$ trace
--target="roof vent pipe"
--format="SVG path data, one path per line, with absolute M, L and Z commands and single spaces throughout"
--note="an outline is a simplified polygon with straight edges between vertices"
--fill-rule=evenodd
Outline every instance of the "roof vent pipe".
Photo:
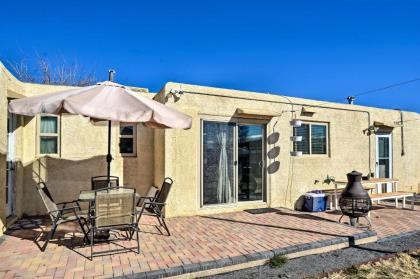
M 109 69 L 108 71 L 109 77 L 108 75 L 108 80 L 112 82 L 114 81 L 114 78 L 116 71 L 112 69 Z
M 399 111 L 400 115 L 400 120 L 401 121 L 397 122 L 400 126 L 401 132 L 401 156 L 403 156 L 405 155 L 404 140 L 404 120 L 403 113 L 401 109 L 394 109 L 398 111 Z
M 353 105 L 356 98 L 354 97 L 356 96 L 348 96 L 347 98 L 348 104 L 349 104 Z

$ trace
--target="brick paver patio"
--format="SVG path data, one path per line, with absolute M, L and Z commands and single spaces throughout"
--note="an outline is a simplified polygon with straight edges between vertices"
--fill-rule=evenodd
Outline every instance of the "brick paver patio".
M 373 230 L 377 233 L 378 238 L 382 238 L 407 232 L 418 230 L 420 230 L 420 206 L 415 206 L 415 210 L 407 209 L 395 208 L 391 202 L 386 205 L 375 205 L 373 211 L 371 211 L 371 221 L 373 226 Z M 321 213 L 315 213 L 317 216 L 331 220 L 338 221 L 341 214 L 334 212 L 323 212 Z M 348 218 L 344 216 L 342 222 L 348 222 Z M 387 204 L 384 201 L 383 204 Z
M 78 247 L 81 242 L 80 232 L 73 238 L 72 227 L 61 226 L 56 237 L 60 239 L 51 241 L 46 251 L 42 253 L 37 244 L 42 245 L 42 240 L 34 241 L 41 231 L 47 231 L 45 223 L 35 219 L 21 220 L 15 225 L 16 230 L 10 230 L 0 241 L 0 278 L 24 277 L 31 278 L 36 277 L 53 278 L 108 277 L 126 275 L 155 270 L 243 255 L 255 252 L 261 252 L 277 248 L 354 235 L 363 230 L 336 223 L 339 215 L 332 213 L 322 213 L 310 214 L 281 209 L 263 213 L 257 212 L 243 212 L 205 216 L 174 218 L 167 220 L 172 236 L 162 235 L 156 227 L 155 219 L 147 219 L 141 223 L 141 255 L 130 252 L 108 256 L 98 257 L 91 261 L 82 255 L 88 255 L 89 249 Z M 419 229 L 420 217 L 419 211 L 402 210 L 389 207 L 380 207 L 373 211 L 372 220 L 374 227 L 380 237 Z M 96 248 L 102 250 L 109 249 L 109 245 L 102 244 Z M 121 244 L 135 246 L 134 241 Z

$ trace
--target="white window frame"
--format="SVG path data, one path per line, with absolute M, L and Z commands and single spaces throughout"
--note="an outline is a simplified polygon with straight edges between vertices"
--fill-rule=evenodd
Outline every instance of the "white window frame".
M 132 138 L 133 140 L 133 153 L 121 153 L 120 150 L 120 146 L 118 146 L 118 151 L 119 151 L 121 156 L 133 157 L 137 156 L 137 124 L 135 123 L 120 123 L 119 130 L 118 129 L 119 139 L 119 145 L 120 143 L 120 139 L 123 138 Z M 133 127 L 133 135 L 121 135 L 121 128 L 124 127 L 128 127 L 131 126 Z
M 61 148 L 61 118 L 59 115 L 49 114 L 39 114 L 37 118 L 37 132 L 38 132 L 36 148 L 36 153 L 40 156 L 60 156 Z M 56 137 L 57 139 L 57 153 L 41 153 L 41 137 Z M 46 117 L 44 116 L 51 117 L 55 117 L 57 120 L 57 133 L 42 133 L 41 130 L 41 125 L 42 117 Z
M 329 156 L 330 152 L 329 141 L 329 123 L 321 122 L 302 122 L 302 125 L 309 125 L 309 135 L 308 139 L 309 143 L 309 153 L 307 154 L 302 154 L 302 156 Z M 326 128 L 326 153 L 322 154 L 313 154 L 312 151 L 312 125 L 325 126 Z M 296 151 L 298 151 L 295 149 L 295 145 L 293 142 L 293 150 Z M 293 129 L 293 136 L 295 135 L 294 128 Z

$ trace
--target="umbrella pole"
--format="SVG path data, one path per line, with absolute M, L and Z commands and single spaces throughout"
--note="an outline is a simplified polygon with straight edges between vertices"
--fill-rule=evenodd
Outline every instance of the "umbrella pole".
M 107 165 L 107 177 L 108 183 L 110 182 L 111 164 L 112 158 L 113 160 L 111 153 L 111 120 L 109 120 L 108 123 L 108 153 L 106 157 Z M 115 71 L 111 69 L 107 72 L 109 73 L 109 78 L 108 80 L 112 82 L 114 78 Z
M 110 181 L 111 167 L 112 156 L 111 153 L 111 121 L 108 121 L 108 153 L 106 157 L 107 165 L 107 178 L 108 182 Z

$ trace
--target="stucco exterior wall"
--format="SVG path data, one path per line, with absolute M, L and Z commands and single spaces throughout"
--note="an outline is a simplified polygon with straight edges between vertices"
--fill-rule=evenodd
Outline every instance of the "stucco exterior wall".
M 15 176 L 15 212 L 16 216 L 45 214 L 44 206 L 35 187 L 39 181 L 45 181 L 57 202 L 77 199 L 80 190 L 90 189 L 91 176 L 106 175 L 107 132 L 108 128 L 105 122 L 93 123 L 86 117 L 65 114 L 60 117 L 60 155 L 43 156 L 37 155 L 37 141 L 39 136 L 38 125 L 39 118 L 18 116 L 17 120 L 16 139 L 16 154 L 17 166 Z M 119 176 L 121 185 L 133 187 L 141 194 L 145 194 L 154 180 L 154 130 L 137 124 L 137 156 L 121 156 L 118 151 L 119 137 L 119 124 L 112 124 L 112 140 L 111 151 L 114 158 L 111 171 L 112 175 Z M 70 89 L 74 87 L 22 83 L 16 79 L 0 64 L 0 112 L 2 116 L 0 123 L 0 159 L 4 162 L 7 146 L 6 130 L 7 108 L 7 92 L 16 93 L 20 96 L 32 96 Z M 0 186 L 0 220 L 5 220 L 5 188 Z M 0 184 L 5 186 L 5 163 L 0 166 Z M 151 98 L 155 94 L 144 93 L 142 89 L 137 92 Z M 8 82 L 3 82 L 6 76 Z
M 301 195 L 308 191 L 316 189 L 330 188 L 334 185 L 314 184 L 315 180 L 323 181 L 328 174 L 334 176 L 339 180 L 345 180 L 346 173 L 355 169 L 366 174 L 375 172 L 376 152 L 376 135 L 366 136 L 363 131 L 375 121 L 393 125 L 401 118 L 398 111 L 372 108 L 353 105 L 325 103 L 315 101 L 264 94 L 174 83 L 167 83 L 159 94 L 164 96 L 172 89 L 184 91 L 179 101 L 175 102 L 170 97 L 167 104 L 188 114 L 193 117 L 193 126 L 189 131 L 173 130 L 165 130 L 165 176 L 172 176 L 175 182 L 166 211 L 168 216 L 190 215 L 216 213 L 268 206 L 275 207 L 279 206 L 293 208 Z M 268 195 L 266 203 L 260 202 L 249 202 L 232 205 L 201 207 L 200 167 L 201 121 L 206 120 L 228 121 L 234 117 L 242 117 L 235 114 L 238 108 L 259 111 L 263 114 L 275 114 L 276 116 L 266 120 L 267 137 L 277 133 L 280 139 L 274 144 L 267 144 L 267 151 L 277 146 L 281 150 L 275 159 L 266 158 L 266 166 L 269 170 L 279 162 L 279 170 L 267 171 L 267 191 Z M 420 131 L 420 122 L 413 121 L 404 124 L 405 148 L 406 154 L 401 157 L 401 132 L 399 127 L 393 129 L 393 176 L 400 179 L 400 190 L 419 192 L 420 166 L 417 159 L 420 154 L 420 145 L 416 138 Z M 327 123 L 329 127 L 329 155 L 311 155 L 299 157 L 290 156 L 293 147 L 290 137 L 294 133 L 289 121 L 295 118 L 305 121 Z M 315 113 L 311 116 L 302 114 L 302 105 L 293 105 L 289 103 L 302 104 Z M 404 112 L 405 119 L 414 119 L 420 116 L 416 113 Z
M 107 132 L 108 128 L 106 123 L 92 123 L 88 118 L 72 115 L 62 115 L 60 120 L 61 128 L 60 140 L 61 148 L 60 156 L 37 156 L 36 151 L 36 144 L 38 135 L 37 126 L 38 117 L 25 117 L 23 144 L 24 149 L 22 162 L 23 174 L 21 189 L 23 194 L 20 209 L 22 214 L 41 214 L 45 211 L 44 206 L 38 196 L 35 186 L 37 182 L 42 181 L 46 182 L 56 200 L 61 201 L 77 199 L 79 191 L 90 189 L 90 180 L 92 176 L 102 175 L 106 174 Z M 121 185 L 133 187 L 141 194 L 145 194 L 148 188 L 153 182 L 154 178 L 153 167 L 154 163 L 153 140 L 153 130 L 137 124 L 137 156 L 121 156 L 118 151 L 119 135 L 119 124 L 112 124 L 111 152 L 114 159 L 111 164 L 111 174 L 119 177 Z
M 165 212 L 168 217 L 226 212 L 261 207 L 293 207 L 301 195 L 310 190 L 334 187 L 332 185 L 314 184 L 315 180 L 323 181 L 327 174 L 344 181 L 346 173 L 354 169 L 367 174 L 375 171 L 376 153 L 375 135 L 367 136 L 363 131 L 376 120 L 391 126 L 400 120 L 400 111 L 322 102 L 275 95 L 174 83 L 167 83 L 158 95 L 138 92 L 188 114 L 193 118 L 192 128 L 187 130 L 170 129 L 166 130 L 155 130 L 137 125 L 137 157 L 122 157 L 118 152 L 118 125 L 113 125 L 112 132 L 112 174 L 120 177 L 121 184 L 135 187 L 140 194 L 145 194 L 151 184 L 160 186 L 164 177 L 171 177 L 174 181 Z M 71 115 L 64 115 L 60 117 L 61 130 L 60 140 L 61 148 L 60 156 L 39 156 L 36 151 L 38 134 L 37 117 L 17 117 L 16 152 L 17 166 L 15 184 L 16 216 L 44 214 L 45 209 L 35 189 L 36 182 L 45 181 L 58 202 L 77 198 L 79 191 L 90 188 L 90 177 L 97 175 L 104 175 L 106 171 L 105 155 L 107 150 L 107 126 L 102 123 L 93 124 L 87 118 Z M 267 138 L 277 138 L 275 142 L 267 141 L 266 152 L 280 150 L 274 158 L 266 158 L 266 181 L 267 197 L 266 202 L 250 202 L 219 206 L 201 207 L 201 121 L 206 120 L 228 121 L 234 119 L 241 119 L 246 122 L 253 118 L 257 118 L 266 124 Z M 405 155 L 401 155 L 402 148 L 400 127 L 395 127 L 392 132 L 393 144 L 393 176 L 400 179 L 400 190 L 419 192 L 420 176 L 420 141 L 416 140 L 420 132 L 420 121 L 404 122 L 404 143 Z M 17 93 L 23 96 L 32 96 L 67 89 L 71 87 L 20 83 L 0 65 L 0 161 L 0 184 L 5 185 L 6 136 L 7 96 Z M 290 138 L 294 132 L 289 122 L 293 119 L 300 119 L 304 121 L 327 123 L 329 128 L 329 155 L 293 157 L 289 155 L 293 148 Z M 0 187 L 0 233 L 5 220 L 5 196 L 4 187 Z M 185 91 L 176 103 L 172 97 L 165 98 L 171 89 Z M 237 115 L 237 108 L 258 112 L 253 115 Z M 403 112 L 404 119 L 415 119 L 420 117 L 417 113 Z M 316 113 L 311 116 L 301 113 L 303 106 Z

